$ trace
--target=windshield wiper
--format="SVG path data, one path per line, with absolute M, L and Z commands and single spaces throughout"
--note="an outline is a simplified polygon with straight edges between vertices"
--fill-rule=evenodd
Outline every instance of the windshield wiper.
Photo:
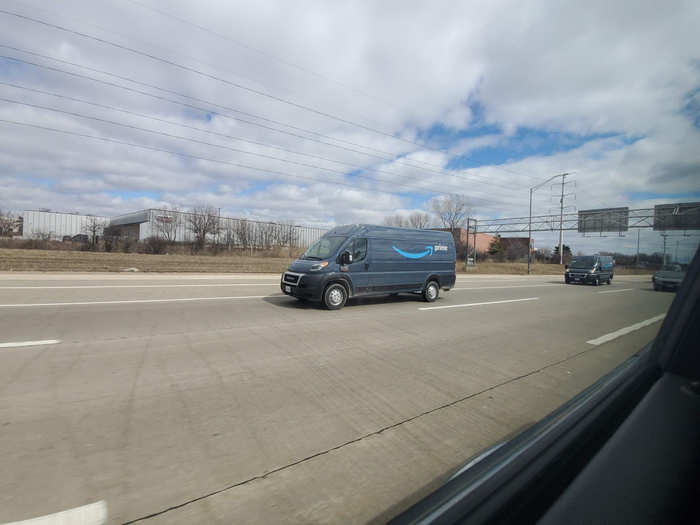
M 322 260 L 322 258 L 321 257 L 309 256 L 304 256 L 303 259 L 308 260 Z

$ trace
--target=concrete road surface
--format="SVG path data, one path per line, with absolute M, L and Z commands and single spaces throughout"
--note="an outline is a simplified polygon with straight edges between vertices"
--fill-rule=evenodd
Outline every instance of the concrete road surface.
M 0 523 L 63 512 L 90 517 L 92 522 L 211 523 L 356 523 L 384 521 L 425 494 L 473 454 L 536 421 L 616 366 L 654 337 L 675 294 L 651 291 L 649 277 L 617 276 L 611 286 L 563 286 L 561 277 L 477 276 L 459 278 L 455 289 L 429 305 L 412 296 L 352 300 L 343 310 L 330 312 L 279 294 L 278 275 L 151 275 L 1 274 L 0 287 Z

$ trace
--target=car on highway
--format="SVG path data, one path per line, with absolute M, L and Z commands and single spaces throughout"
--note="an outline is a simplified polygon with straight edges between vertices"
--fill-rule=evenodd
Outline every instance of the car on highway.
M 653 286 L 655 291 L 664 290 L 674 290 L 678 288 L 685 277 L 685 273 L 679 264 L 666 264 L 658 271 L 653 274 L 652 279 Z
M 603 283 L 611 284 L 614 274 L 614 261 L 611 256 L 593 255 L 587 256 L 577 256 L 572 259 L 569 265 L 565 265 L 565 283 L 590 283 L 596 285 Z
M 456 254 L 453 236 L 450 232 L 358 224 L 335 227 L 314 244 L 282 274 L 280 285 L 283 293 L 304 300 L 319 301 L 331 310 L 342 308 L 349 297 L 389 294 L 408 293 L 420 294 L 428 303 L 437 300 L 441 289 L 446 291 L 454 287 Z

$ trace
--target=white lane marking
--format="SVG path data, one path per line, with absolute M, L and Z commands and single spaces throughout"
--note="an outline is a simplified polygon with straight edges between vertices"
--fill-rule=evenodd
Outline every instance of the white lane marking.
M 39 303 L 27 303 L 5 304 L 0 304 L 0 308 L 44 307 L 57 306 L 97 305 L 126 304 L 153 303 L 183 302 L 200 301 L 226 300 L 253 299 L 281 297 L 285 297 L 282 293 L 275 295 L 247 296 L 227 296 L 207 297 L 185 298 L 161 299 L 125 300 L 99 301 L 69 302 Z
M 478 306 L 487 305 L 508 303 L 517 302 L 538 300 L 540 297 L 531 297 L 529 298 L 516 299 L 484 302 L 472 303 L 464 304 L 450 305 L 430 307 L 423 307 L 417 309 L 419 310 L 432 310 L 453 308 L 466 307 Z
M 58 344 L 62 341 L 58 340 L 38 340 L 36 341 L 28 341 L 14 342 L 0 343 L 0 348 L 10 348 L 19 347 L 36 346 Z
M 47 515 L 24 520 L 5 523 L 1 525 L 67 525 L 71 524 L 90 525 L 101 525 L 105 523 L 108 515 L 106 502 L 102 500 L 97 502 L 82 506 Z
M 470 290 L 475 290 L 498 289 L 523 288 L 541 287 L 558 286 L 562 286 L 564 283 L 559 284 L 549 283 L 547 284 L 519 285 L 509 286 L 495 286 L 473 287 L 467 287 L 453 288 L 449 291 Z
M 655 323 L 663 319 L 667 315 L 664 313 L 643 321 L 620 329 L 591 340 L 587 341 L 588 344 L 595 345 L 597 346 L 615 339 Z
M 156 284 L 144 285 L 88 285 L 66 286 L 0 286 L 0 289 L 35 289 L 39 290 L 48 289 L 93 289 L 144 288 L 169 288 L 192 287 L 220 287 L 243 286 L 278 286 L 277 282 L 269 283 L 227 283 L 205 284 L 164 284 L 160 285 Z
M 635 290 L 632 288 L 627 289 L 611 290 L 596 292 L 600 294 L 613 293 L 617 293 L 630 291 Z

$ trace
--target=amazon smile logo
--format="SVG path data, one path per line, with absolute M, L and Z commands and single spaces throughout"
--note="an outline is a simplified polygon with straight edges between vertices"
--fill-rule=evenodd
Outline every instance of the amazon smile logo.
M 392 246 L 393 250 L 402 256 L 407 258 L 416 259 L 422 258 L 426 256 L 429 256 L 433 254 L 433 246 L 426 246 L 426 250 L 422 252 L 418 253 L 414 253 L 406 252 L 401 250 L 395 246 Z

